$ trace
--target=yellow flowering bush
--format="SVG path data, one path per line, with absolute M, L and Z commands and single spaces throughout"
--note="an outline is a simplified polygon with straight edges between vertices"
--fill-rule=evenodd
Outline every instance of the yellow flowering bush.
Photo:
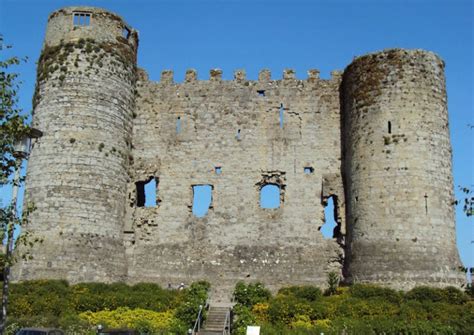
M 83 319 L 92 325 L 105 324 L 107 327 L 116 328 L 124 327 L 137 329 L 142 328 L 145 322 L 148 329 L 148 331 L 155 332 L 166 331 L 173 327 L 175 322 L 174 313 L 170 310 L 163 312 L 155 312 L 150 310 L 140 309 L 130 309 L 126 307 L 121 307 L 111 311 L 106 310 L 95 312 L 90 312 L 90 311 L 79 314 L 79 317 Z
M 323 319 L 319 320 L 315 320 L 314 322 L 314 325 L 320 330 L 327 332 L 330 330 L 331 326 L 331 321 L 328 319 Z
M 256 303 L 252 308 L 252 312 L 255 316 L 257 320 L 261 322 L 265 322 L 268 321 L 268 312 L 269 304 L 267 303 Z
M 291 327 L 289 328 L 304 329 L 311 329 L 313 325 L 309 316 L 305 315 L 296 315 L 294 321 L 291 322 L 289 326 Z

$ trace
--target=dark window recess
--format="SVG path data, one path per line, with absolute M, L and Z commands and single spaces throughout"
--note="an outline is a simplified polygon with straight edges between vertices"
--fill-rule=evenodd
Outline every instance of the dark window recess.
M 281 191 L 279 185 L 275 184 L 265 184 L 260 190 L 260 207 L 266 209 L 275 209 L 280 207 L 280 193 Z
M 122 30 L 122 36 L 127 39 L 130 37 L 130 33 L 131 33 L 130 29 L 126 27 L 125 26 Z
M 136 182 L 136 203 L 137 207 L 156 207 L 159 203 L 157 195 L 158 187 L 158 179 L 154 177 L 150 177 L 147 181 L 140 181 Z
M 306 174 L 310 174 L 314 173 L 314 168 L 312 167 L 304 167 L 304 173 Z
M 265 90 L 257 90 L 258 95 L 262 97 L 265 97 Z
M 192 185 L 193 192 L 193 196 L 192 213 L 197 217 L 203 217 L 207 215 L 209 209 L 212 208 L 212 195 L 213 185 Z
M 241 140 L 241 131 L 239 128 L 236 134 L 236 138 L 237 140 Z
M 178 116 L 176 122 L 176 132 L 178 135 L 181 131 L 182 124 L 181 123 L 181 117 Z
M 218 176 L 219 175 L 222 173 L 222 167 L 220 166 L 216 166 L 215 168 L 215 172 Z
M 279 118 L 280 128 L 283 129 L 284 125 L 284 108 L 283 104 L 280 105 L 279 114 Z
M 91 14 L 89 13 L 73 13 L 73 22 L 74 26 L 89 26 L 91 21 Z
M 392 128 L 391 121 L 388 121 L 388 133 L 391 134 L 392 132 Z

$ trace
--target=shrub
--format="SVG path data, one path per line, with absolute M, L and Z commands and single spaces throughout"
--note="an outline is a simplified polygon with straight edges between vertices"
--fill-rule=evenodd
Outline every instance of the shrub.
M 107 310 L 95 312 L 83 312 L 78 316 L 93 326 L 100 324 L 113 328 L 132 328 L 146 332 L 154 333 L 171 330 L 176 323 L 172 311 L 161 312 L 157 312 L 141 309 L 130 309 L 126 307 L 121 307 L 112 311 Z
M 60 280 L 37 280 L 35 281 L 28 281 L 18 284 L 11 284 L 10 289 L 11 297 L 9 305 L 9 315 L 17 317 L 22 317 L 40 315 L 47 315 L 51 317 L 58 317 L 64 313 L 67 309 L 70 289 L 67 282 Z
M 183 290 L 184 295 L 183 295 L 181 303 L 176 311 L 176 317 L 185 325 L 189 327 L 193 325 L 198 315 L 200 305 L 205 306 L 210 285 L 209 283 L 204 281 L 200 281 L 192 284 L 189 288 Z
M 414 288 L 406 293 L 405 298 L 409 300 L 425 301 L 438 302 L 443 302 L 457 304 L 462 304 L 468 301 L 469 299 L 467 295 L 458 289 L 454 287 L 448 287 L 444 289 L 439 288 L 435 288 L 424 286 L 420 286 Z
M 279 323 L 287 325 L 290 325 L 291 322 L 295 321 L 297 315 L 309 315 L 311 312 L 311 308 L 310 304 L 306 301 L 302 301 L 293 296 L 277 295 L 276 297 L 270 300 L 268 311 L 269 320 L 273 323 L 277 324 Z
M 128 307 L 132 309 L 140 308 L 159 312 L 167 310 L 177 303 L 177 299 L 180 293 L 176 291 L 165 290 L 155 284 L 141 283 L 134 286 L 129 286 L 123 283 L 106 284 L 100 283 L 83 283 L 71 286 L 71 298 L 70 302 L 72 309 L 78 312 L 93 311 L 100 311 L 106 309 L 113 310 L 122 307 Z
M 370 284 L 355 284 L 350 287 L 350 293 L 352 297 L 360 298 L 364 299 L 377 298 L 382 298 L 393 303 L 400 303 L 402 296 L 400 293 L 392 289 L 378 286 Z
M 256 303 L 252 308 L 252 313 L 255 317 L 258 322 L 267 322 L 268 320 L 268 312 L 269 304 L 267 303 Z
M 263 284 L 259 282 L 251 283 L 247 285 L 243 282 L 237 282 L 234 292 L 234 297 L 236 302 L 245 306 L 249 307 L 249 308 L 258 303 L 266 302 L 272 296 L 269 290 L 265 288 Z
M 249 307 L 241 304 L 236 304 L 233 309 L 234 313 L 237 317 L 234 318 L 233 326 L 232 327 L 234 330 L 233 335 L 245 335 L 247 326 L 252 325 L 256 325 L 256 318 L 252 313 Z
M 445 302 L 453 304 L 462 304 L 466 303 L 469 299 L 468 295 L 466 293 L 455 287 L 450 286 L 443 289 Z
M 317 287 L 311 286 L 293 286 L 289 287 L 283 288 L 278 291 L 278 294 L 281 295 L 293 296 L 298 299 L 301 299 L 306 301 L 311 302 L 315 301 L 321 298 L 322 294 L 322 290 Z

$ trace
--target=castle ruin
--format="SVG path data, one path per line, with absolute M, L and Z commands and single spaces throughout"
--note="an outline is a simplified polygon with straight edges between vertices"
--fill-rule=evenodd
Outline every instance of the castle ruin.
M 282 79 L 274 80 L 268 70 L 261 71 L 257 81 L 247 80 L 243 70 L 235 71 L 234 80 L 224 81 L 220 70 L 211 70 L 209 80 L 198 80 L 196 72 L 188 69 L 184 82 L 175 84 L 172 71 L 163 71 L 160 82 L 149 81 L 145 71 L 136 67 L 138 33 L 120 17 L 102 9 L 87 7 L 68 7 L 53 12 L 49 17 L 46 36 L 38 66 L 33 125 L 45 134 L 34 142 L 27 173 L 26 198 L 37 206 L 26 229 L 45 241 L 33 247 L 34 259 L 18 263 L 14 269 L 15 281 L 43 278 L 67 279 L 71 282 L 156 282 L 163 285 L 204 279 L 227 292 L 240 280 L 260 280 L 272 289 L 291 284 L 325 285 L 328 272 L 339 272 L 346 282 L 370 282 L 405 289 L 422 284 L 434 286 L 459 285 L 464 281 L 455 241 L 452 169 L 443 61 L 432 51 L 391 49 L 356 58 L 343 72 L 334 71 L 330 80 L 320 79 L 318 70 L 309 70 L 307 80 L 296 79 L 293 70 L 285 70 Z M 194 186 L 209 185 L 213 196 L 206 216 L 197 218 L 192 212 Z M 324 239 L 319 229 L 324 223 L 324 209 L 330 197 L 334 200 L 337 225 L 332 239 Z M 259 194 L 266 185 L 278 186 L 280 205 L 277 209 L 260 208 Z M 144 186 L 149 182 L 156 183 L 157 193 L 152 206 L 145 206 Z

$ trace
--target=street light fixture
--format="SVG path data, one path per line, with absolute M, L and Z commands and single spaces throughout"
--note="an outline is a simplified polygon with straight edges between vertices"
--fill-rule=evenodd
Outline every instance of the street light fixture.
M 15 167 L 12 188 L 12 196 L 11 200 L 8 226 L 6 227 L 7 231 L 7 239 L 6 250 L 4 259 L 3 280 L 3 286 L 2 307 L 0 325 L 0 331 L 2 334 L 6 324 L 9 287 L 11 261 L 14 243 L 14 230 L 15 222 L 17 218 L 17 214 L 16 210 L 17 204 L 20 175 L 21 165 L 23 160 L 28 158 L 32 145 L 32 139 L 41 137 L 43 133 L 39 129 L 30 128 L 28 132 L 15 142 L 13 149 L 13 155 L 15 159 Z
M 14 157 L 18 159 L 18 158 L 23 159 L 27 158 L 30 152 L 32 144 L 32 139 L 35 139 L 41 137 L 43 133 L 39 130 L 34 128 L 30 128 L 28 133 L 23 136 L 14 143 L 14 151 L 13 153 Z

